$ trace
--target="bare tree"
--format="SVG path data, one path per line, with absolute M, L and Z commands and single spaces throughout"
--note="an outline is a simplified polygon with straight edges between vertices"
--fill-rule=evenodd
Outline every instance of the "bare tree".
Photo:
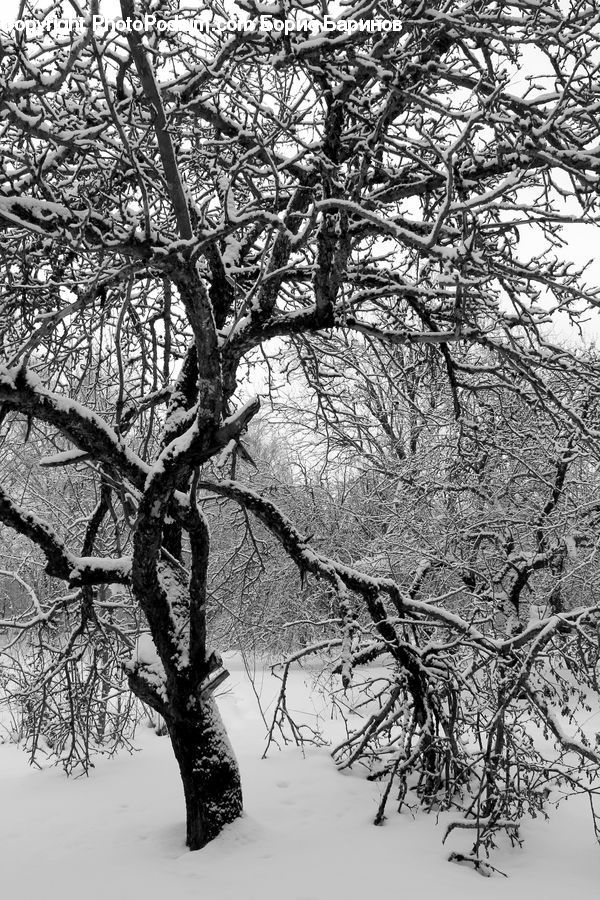
M 335 633 L 343 608 L 323 615 L 317 587 L 289 623 L 290 630 L 301 625 L 312 641 L 298 642 L 281 668 L 282 685 L 269 740 L 320 740 L 289 713 L 285 698 L 290 665 L 321 659 L 319 680 L 346 723 L 347 736 L 332 751 L 339 768 L 364 765 L 370 779 L 386 782 L 375 822 L 383 822 L 395 786 L 400 808 L 411 803 L 462 813 L 446 830 L 469 829 L 475 838 L 472 853 L 452 856 L 490 874 L 483 859 L 503 831 L 518 843 L 520 818 L 575 790 L 597 801 L 598 739 L 588 721 L 598 693 L 597 519 L 599 482 L 595 460 L 580 434 L 516 392 L 462 382 L 454 393 L 423 347 L 418 353 L 360 346 L 330 337 L 311 341 L 320 346 L 305 374 L 317 401 L 306 408 L 287 405 L 284 415 L 295 421 L 296 444 L 312 446 L 313 472 L 305 481 L 305 518 L 317 527 L 312 542 L 320 556 L 344 560 L 344 575 L 355 579 L 354 594 L 388 578 L 391 619 L 406 655 L 401 661 L 380 631 L 382 607 L 353 603 L 345 637 Z M 578 385 L 553 381 L 555 396 L 586 422 L 597 416 L 597 405 Z M 539 739 L 540 732 L 554 735 L 556 745 L 547 747 Z M 318 377 L 320 371 L 335 370 L 340 382 Z M 457 422 L 452 413 L 456 397 L 463 413 Z M 330 505 L 335 511 L 323 529 L 324 511 Z M 338 460 L 325 467 L 322 455 Z
M 561 252 L 561 227 L 595 219 L 599 167 L 597 105 L 598 20 L 583 3 L 432 3 L 363 2 L 346 5 L 334 28 L 323 4 L 292 0 L 261 20 L 261 5 L 250 0 L 238 3 L 249 28 L 229 31 L 221 4 L 211 5 L 211 31 L 190 28 L 194 14 L 172 3 L 121 2 L 122 16 L 141 27 L 92 29 L 97 0 L 89 0 L 82 27 L 67 34 L 42 28 L 54 15 L 22 4 L 22 15 L 39 24 L 2 37 L 0 117 L 3 164 L 0 187 L 2 352 L 0 394 L 6 430 L 28 426 L 53 454 L 45 465 L 84 464 L 98 497 L 79 535 L 62 536 L 55 522 L 16 499 L 14 486 L 5 484 L 0 495 L 0 519 L 35 543 L 47 557 L 47 573 L 79 591 L 81 627 L 108 628 L 97 590 L 107 584 L 128 586 L 153 638 L 127 666 L 130 689 L 165 718 L 184 784 L 189 847 L 201 847 L 242 811 L 239 771 L 220 722 L 212 691 L 224 674 L 207 636 L 206 615 L 210 537 L 201 499 L 208 493 L 235 502 L 260 521 L 302 571 L 324 579 L 338 596 L 345 685 L 352 676 L 356 603 L 364 609 L 398 667 L 396 690 L 412 702 L 409 731 L 432 760 L 433 721 L 441 722 L 433 684 L 454 640 L 417 651 L 404 634 L 409 619 L 449 629 L 487 656 L 509 656 L 593 617 L 593 607 L 531 626 L 518 637 L 493 638 L 443 605 L 423 602 L 387 575 L 368 575 L 316 551 L 275 504 L 243 482 L 218 478 L 210 463 L 239 452 L 239 439 L 258 408 L 245 379 L 251 365 L 273 365 L 285 345 L 299 348 L 301 364 L 320 351 L 315 335 L 332 332 L 392 345 L 430 345 L 447 376 L 455 418 L 461 416 L 460 381 L 494 383 L 544 405 L 591 442 L 597 427 L 552 390 L 552 380 L 576 367 L 581 384 L 595 390 L 597 366 L 551 344 L 544 327 L 554 314 L 573 321 L 598 298 Z M 116 545 L 119 519 L 131 522 L 132 541 L 103 554 L 97 540 L 112 516 Z M 519 251 L 520 234 L 531 234 L 540 252 Z M 303 19 L 313 21 L 315 32 L 283 27 Z M 112 385 L 112 397 L 93 389 L 97 378 Z

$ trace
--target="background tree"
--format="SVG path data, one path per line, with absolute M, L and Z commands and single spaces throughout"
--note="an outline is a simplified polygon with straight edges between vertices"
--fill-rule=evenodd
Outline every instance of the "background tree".
M 593 606 L 529 625 L 518 635 L 498 636 L 449 608 L 443 591 L 434 605 L 386 574 L 367 574 L 314 548 L 270 498 L 210 467 L 225 453 L 233 454 L 259 403 L 248 399 L 252 366 L 274 367 L 286 347 L 293 348 L 301 366 L 318 363 L 324 333 L 396 347 L 430 347 L 449 387 L 454 420 L 464 415 L 460 391 L 504 390 L 547 409 L 556 421 L 592 445 L 597 435 L 596 364 L 550 342 L 544 327 L 553 316 L 575 321 L 598 297 L 560 251 L 561 227 L 596 219 L 599 161 L 597 116 L 598 19 L 584 3 L 467 3 L 358 3 L 345 6 L 339 22 L 386 21 L 385 30 L 341 27 L 314 36 L 263 27 L 260 4 L 244 0 L 237 7 L 256 27 L 230 33 L 221 6 L 211 5 L 211 33 L 158 30 L 94 33 L 89 16 L 99 10 L 93 0 L 82 8 L 88 24 L 75 34 L 2 34 L 0 117 L 3 166 L 0 184 L 2 349 L 0 392 L 5 427 L 21 437 L 23 417 L 54 456 L 50 464 L 83 464 L 98 494 L 78 535 L 63 536 L 49 514 L 42 518 L 5 483 L 0 498 L 1 521 L 36 543 L 47 559 L 47 573 L 78 590 L 81 628 L 108 629 L 100 586 L 125 585 L 145 619 L 153 642 L 143 641 L 127 666 L 130 689 L 165 718 L 182 777 L 186 801 L 188 846 L 199 848 L 242 811 L 241 780 L 211 692 L 224 675 L 207 633 L 207 581 L 212 552 L 204 499 L 207 494 L 233 502 L 260 521 L 304 574 L 320 577 L 337 597 L 343 685 L 350 684 L 359 616 L 394 659 L 390 696 L 403 702 L 405 744 L 388 771 L 401 776 L 418 760 L 431 797 L 443 740 L 457 772 L 472 772 L 448 726 L 457 643 L 471 659 L 483 654 L 486 672 L 514 672 L 510 687 L 489 678 L 488 748 L 480 759 L 490 827 L 506 819 L 495 801 L 506 709 L 524 690 L 550 729 L 562 734 L 536 683 L 538 654 L 565 628 L 582 629 L 596 614 Z M 273 21 L 322 20 L 327 6 L 292 0 L 273 13 Z M 586 411 L 554 386 L 575 372 L 589 403 Z M 195 15 L 170 0 L 151 6 L 158 23 Z M 121 0 L 123 18 L 142 16 L 151 4 Z M 23 3 L 22 15 L 43 22 L 54 16 Z M 596 752 L 571 742 L 580 757 L 596 766 Z M 118 543 L 120 519 L 131 523 L 131 541 Z M 98 377 L 112 386 L 112 394 L 93 389 Z M 111 527 L 114 543 L 102 544 L 103 529 Z M 518 247 L 523 234 L 540 252 Z M 365 742 L 353 737 L 351 756 Z

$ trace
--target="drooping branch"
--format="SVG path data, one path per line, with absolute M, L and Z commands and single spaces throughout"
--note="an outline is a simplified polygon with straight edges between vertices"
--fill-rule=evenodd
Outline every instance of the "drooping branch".
M 14 503 L 0 486 L 0 520 L 32 541 L 42 550 L 47 560 L 46 570 L 48 574 L 66 581 L 73 587 L 96 584 L 129 583 L 131 562 L 128 557 L 116 559 L 106 559 L 87 556 L 78 556 L 70 552 L 55 532 L 53 528 L 37 516 Z
M 96 413 L 77 402 L 47 389 L 34 374 L 21 368 L 9 370 L 0 366 L 0 402 L 10 409 L 51 424 L 67 437 L 81 450 L 119 474 L 136 487 L 142 489 L 148 472 L 148 467 L 135 453 L 125 446 L 115 431 Z

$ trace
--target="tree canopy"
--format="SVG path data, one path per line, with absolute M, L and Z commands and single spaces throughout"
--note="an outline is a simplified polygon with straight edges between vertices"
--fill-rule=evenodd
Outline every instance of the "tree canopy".
M 455 0 L 319 3 L 308 0 L 206 5 L 207 30 L 191 27 L 201 14 L 174 0 L 121 0 L 121 18 L 137 25 L 99 28 L 100 2 L 41 7 L 24 1 L 19 17 L 31 25 L 0 34 L 0 253 L 4 274 L 0 290 L 0 399 L 5 433 L 20 441 L 25 418 L 41 467 L 83 466 L 81 526 L 65 530 L 16 477 L 0 486 L 0 520 L 42 550 L 47 573 L 74 590 L 78 634 L 113 633 L 103 585 L 123 585 L 151 636 L 126 665 L 131 691 L 165 717 L 185 787 L 190 848 L 205 844 L 242 810 L 239 775 L 212 697 L 223 670 L 207 629 L 209 570 L 218 547 L 211 546 L 207 498 L 223 498 L 257 521 L 306 577 L 317 577 L 335 595 L 341 682 L 349 689 L 357 663 L 386 653 L 393 659 L 386 688 L 376 690 L 381 712 L 338 751 L 346 763 L 377 747 L 390 785 L 418 770 L 422 797 L 468 791 L 463 813 L 477 823 L 479 848 L 501 827 L 515 828 L 523 802 L 498 788 L 516 758 L 539 768 L 523 722 L 531 716 L 595 772 L 600 759 L 584 739 L 568 737 L 548 698 L 542 669 L 568 636 L 585 644 L 598 612 L 594 601 L 532 620 L 519 619 L 519 599 L 534 572 L 557 570 L 573 531 L 550 525 L 578 453 L 595 457 L 598 435 L 598 363 L 593 355 L 556 335 L 587 320 L 600 298 L 563 246 L 574 222 L 595 229 L 600 178 L 599 63 L 600 11 L 582 0 Z M 404 554 L 404 576 L 351 563 L 314 545 L 266 491 L 256 491 L 241 438 L 259 409 L 255 384 L 266 378 L 272 400 L 287 377 L 310 405 L 319 430 L 372 468 L 376 457 L 403 487 L 392 502 L 421 510 L 423 553 Z M 481 496 L 462 510 L 467 518 L 489 512 L 492 480 L 516 516 L 518 483 L 529 497 L 524 524 L 509 527 L 499 514 L 469 555 L 463 534 L 460 602 L 434 577 L 428 597 L 432 530 L 460 516 L 458 496 Z M 542 441 L 526 474 L 515 462 L 541 426 L 553 435 L 554 446 Z M 80 22 L 69 30 L 50 25 L 75 10 Z M 464 748 L 475 733 L 486 736 L 473 758 Z M 483 720 L 471 702 L 477 691 L 488 700 Z M 64 600 L 31 622 L 37 624 L 64 610 Z M 436 436 L 458 450 L 435 450 Z M 249 24 L 229 27 L 235 15 Z

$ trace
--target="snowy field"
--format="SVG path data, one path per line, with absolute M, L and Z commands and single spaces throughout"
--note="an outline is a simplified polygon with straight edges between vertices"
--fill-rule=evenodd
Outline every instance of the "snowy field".
M 588 898 L 600 892 L 600 847 L 595 843 L 587 803 L 578 797 L 566 802 L 549 820 L 525 823 L 523 849 L 500 848 L 491 861 L 510 876 L 482 879 L 475 871 L 446 862 L 449 851 L 469 849 L 468 836 L 459 834 L 442 847 L 443 823 L 431 815 L 396 815 L 390 803 L 390 816 L 381 828 L 371 824 L 380 796 L 381 786 L 367 782 L 359 773 L 343 775 L 335 771 L 327 748 L 308 748 L 305 756 L 295 747 L 272 751 L 267 760 L 261 760 L 265 730 L 246 674 L 234 670 L 219 703 L 241 765 L 245 794 L 246 817 L 228 827 L 221 837 L 202 851 L 187 853 L 184 844 L 183 800 L 178 775 L 167 738 L 158 738 L 150 729 L 139 729 L 136 754 L 98 761 L 91 777 L 67 780 L 58 768 L 31 769 L 23 752 L 9 744 L 0 745 L 0 896 L 17 900 L 106 900 L 189 900 L 357 900 L 369 897 L 480 900 L 484 898 Z M 302 673 L 295 673 L 292 685 L 293 708 L 304 710 L 306 722 L 324 709 L 319 699 L 312 700 Z M 258 686 L 267 707 L 278 685 L 268 674 Z M 329 726 L 337 737 L 339 722 Z

